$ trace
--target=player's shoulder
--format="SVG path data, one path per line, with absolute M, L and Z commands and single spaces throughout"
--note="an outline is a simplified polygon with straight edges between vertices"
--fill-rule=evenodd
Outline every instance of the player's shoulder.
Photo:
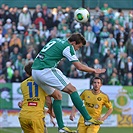
M 103 95 L 105 97 L 109 98 L 109 96 L 105 93 L 102 91 L 101 90 L 101 95 Z
M 80 94 L 87 93 L 89 93 L 93 90 L 89 89 L 86 89 Z
M 23 80 L 21 84 L 25 84 L 25 83 L 33 81 L 33 78 L 31 77 L 26 78 L 25 80 Z

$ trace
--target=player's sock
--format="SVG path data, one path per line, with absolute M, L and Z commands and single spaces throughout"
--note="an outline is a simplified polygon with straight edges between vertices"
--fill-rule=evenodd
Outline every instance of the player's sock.
M 79 111 L 81 113 L 85 120 L 87 120 L 91 119 L 91 117 L 88 113 L 79 95 L 76 90 L 75 93 L 74 91 L 71 95 L 70 93 L 70 96 L 74 105 Z
M 53 108 L 55 115 L 58 125 L 58 126 L 60 129 L 64 127 L 64 125 L 62 115 L 62 111 L 61 100 L 54 100 L 53 103 Z

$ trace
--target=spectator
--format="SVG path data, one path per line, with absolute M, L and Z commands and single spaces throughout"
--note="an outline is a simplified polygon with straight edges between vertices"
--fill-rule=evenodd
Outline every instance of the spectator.
M 116 73 L 114 72 L 113 72 L 108 84 L 111 85 L 120 85 L 120 82 Z
M 70 76 L 69 74 L 70 78 L 78 78 L 78 73 L 74 65 L 71 65 L 70 70 Z
M 6 21 L 5 26 L 4 24 L 4 29 L 6 29 L 7 30 L 12 28 L 12 21 L 9 17 Z
M 27 53 L 25 61 L 25 64 L 28 64 L 29 62 L 33 62 L 33 59 L 31 53 Z
M 126 44 L 127 51 L 128 55 L 132 57 L 133 59 L 133 30 L 131 30 L 131 32 L 127 41 Z
M 127 52 L 126 46 L 123 44 L 122 40 L 119 44 L 118 49 L 118 55 L 117 59 L 119 62 L 119 58 L 120 59 L 122 54 L 124 53 L 128 53 Z
M 108 3 L 104 3 L 102 8 L 101 9 L 102 13 L 103 11 L 105 16 L 108 15 L 108 10 L 110 9 L 108 5 Z
M 14 47 L 18 47 L 19 49 L 19 51 L 21 51 L 22 45 L 21 40 L 17 35 L 17 33 L 13 33 L 12 37 L 9 44 L 10 51 L 12 51 Z
M 127 67 L 128 71 L 128 72 L 132 72 L 133 66 L 132 58 L 129 56 L 127 57 L 127 61 L 128 69 Z
M 6 83 L 5 76 L 4 74 L 0 74 L 0 83 Z
M 9 61 L 7 62 L 6 62 L 5 75 L 6 73 L 5 77 L 6 75 L 6 82 L 9 82 L 10 83 L 14 72 L 11 66 L 11 62 Z
M 133 85 L 132 82 L 132 76 L 133 76 L 131 72 L 128 72 L 125 77 L 124 85 L 128 86 L 132 86 Z
M 113 72 L 113 68 L 111 63 L 108 63 L 106 67 L 106 69 L 107 81 L 109 81 L 109 79 L 110 79 Z
M 1 51 L 0 53 L 0 76 L 2 74 L 6 74 L 4 73 L 5 63 L 6 63 L 3 57 L 3 53 Z
M 34 24 L 35 24 L 37 29 L 39 30 L 43 30 L 43 27 L 46 23 L 43 17 L 42 18 L 42 14 L 39 12 L 37 15 L 37 17 L 34 22 Z
M 72 6 L 68 6 L 67 8 L 66 6 L 66 11 L 65 16 L 67 16 L 67 22 L 69 26 L 69 28 L 74 20 L 74 12 Z
M 47 5 L 47 4 L 44 3 L 42 6 L 42 10 L 44 17 L 45 21 L 47 19 L 48 15 L 48 14 L 50 11 L 50 10 Z
M 93 57 L 92 58 L 93 54 L 93 50 L 95 50 L 91 47 L 89 42 L 86 42 L 86 45 L 83 47 L 82 54 L 83 57 L 82 57 L 86 64 L 90 65 L 91 66 L 92 65 L 92 61 Z
M 16 68 L 19 72 L 19 74 L 22 78 L 23 75 L 23 72 L 24 66 L 22 62 L 22 54 L 18 54 L 17 56 L 17 60 L 14 62 L 15 70 Z
M 14 64 L 16 62 L 18 54 L 20 54 L 19 49 L 18 47 L 14 47 L 12 52 L 10 54 L 10 59 Z
M 20 74 L 19 70 L 16 69 L 15 71 L 14 69 L 14 73 L 11 79 L 11 82 L 22 82 L 22 76 L 20 76 Z
M 109 49 L 110 51 L 109 42 L 107 40 L 106 41 L 102 41 L 103 43 L 102 42 L 100 47 L 99 48 L 99 52 L 103 55 L 101 56 L 105 57 L 108 51 Z M 101 51 L 100 49 L 101 46 Z
M 4 61 L 7 62 L 9 58 L 9 48 L 8 43 L 9 42 L 5 41 L 2 46 L 2 53 Z
M 2 28 L 0 26 L 0 48 L 3 42 L 4 38 L 2 34 Z
M 42 10 L 41 5 L 37 4 L 39 5 L 36 5 L 35 10 L 33 13 L 32 22 L 34 22 L 38 16 L 36 15 L 39 13 L 41 13 L 43 18 L 44 18 L 44 16 Z
M 107 31 L 107 27 L 103 27 L 103 29 L 100 34 L 99 37 L 100 35 L 100 42 L 104 42 L 106 39 L 107 41 L 107 39 L 109 36 L 109 32 Z
M 84 32 L 84 35 L 87 42 L 91 44 L 89 45 L 93 48 L 95 48 L 96 38 L 95 34 L 92 30 L 92 28 L 93 27 L 89 26 L 87 27 L 87 31 Z
M 94 61 L 94 63 L 93 68 L 98 69 L 102 69 L 102 65 L 99 63 L 99 59 L 96 58 Z
M 117 42 L 115 38 L 114 39 L 113 34 L 110 33 L 108 38 L 107 39 L 109 43 L 109 47 L 111 47 L 112 41 L 114 45 L 117 46 Z
M 121 57 L 118 63 L 118 74 L 120 82 L 123 83 L 124 79 L 125 76 L 128 71 L 127 57 L 127 54 L 126 53 L 122 53 L 121 56 Z
M 59 36 L 61 38 L 67 39 L 69 36 L 70 38 L 71 32 L 67 25 L 63 25 L 63 29 L 60 31 Z
M 113 53 L 115 60 L 117 58 L 118 52 L 118 46 L 114 44 L 116 43 L 114 42 L 112 42 L 110 47 L 110 51 L 112 55 Z
M 48 29 L 48 30 L 52 30 L 52 29 L 54 26 L 54 16 L 50 10 L 47 15 L 47 19 L 45 19 L 46 21 L 46 25 Z
M 104 62 L 105 67 L 109 65 L 107 64 L 113 64 L 111 65 L 112 67 L 113 70 L 115 68 L 117 63 L 114 57 L 114 55 L 115 54 L 111 53 L 110 52 L 109 57 L 106 58 L 105 63 Z
M 108 23 L 107 28 L 107 30 L 111 35 L 112 33 L 114 38 L 114 29 L 112 24 L 110 23 Z
M 27 7 L 23 7 L 22 11 L 19 16 L 19 23 L 23 23 L 22 24 L 25 28 L 26 30 L 28 27 L 31 23 L 31 16 L 30 12 L 29 12 Z

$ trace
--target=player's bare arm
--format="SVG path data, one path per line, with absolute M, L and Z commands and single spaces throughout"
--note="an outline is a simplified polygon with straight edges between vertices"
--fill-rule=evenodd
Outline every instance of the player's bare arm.
M 76 111 L 77 110 L 75 106 L 73 106 L 71 112 L 69 119 L 72 121 L 74 120 Z
M 52 105 L 52 101 L 50 96 L 46 96 L 46 104 L 48 107 L 48 111 L 46 112 L 50 114 L 50 117 L 51 115 L 54 119 L 55 117 L 55 115 L 53 111 Z
M 99 120 L 103 121 L 107 119 L 110 114 L 112 113 L 113 109 L 114 108 L 110 108 L 105 115 L 100 118 L 99 119 Z
M 95 69 L 87 66 L 79 62 L 73 62 L 73 64 L 78 70 L 88 72 L 97 73 L 98 74 L 103 73 L 107 70 L 105 69 Z

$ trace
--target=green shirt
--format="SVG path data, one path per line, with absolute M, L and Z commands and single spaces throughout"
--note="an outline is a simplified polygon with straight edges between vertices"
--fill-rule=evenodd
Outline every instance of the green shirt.
M 78 58 L 76 57 L 76 53 L 73 47 L 68 41 L 68 40 L 61 39 L 57 38 L 53 39 L 45 45 L 35 59 L 33 65 L 32 64 L 32 69 L 39 70 L 41 70 L 45 68 L 49 68 L 56 67 L 58 63 L 62 58 L 66 57 L 69 61 L 73 62 L 78 61 Z

